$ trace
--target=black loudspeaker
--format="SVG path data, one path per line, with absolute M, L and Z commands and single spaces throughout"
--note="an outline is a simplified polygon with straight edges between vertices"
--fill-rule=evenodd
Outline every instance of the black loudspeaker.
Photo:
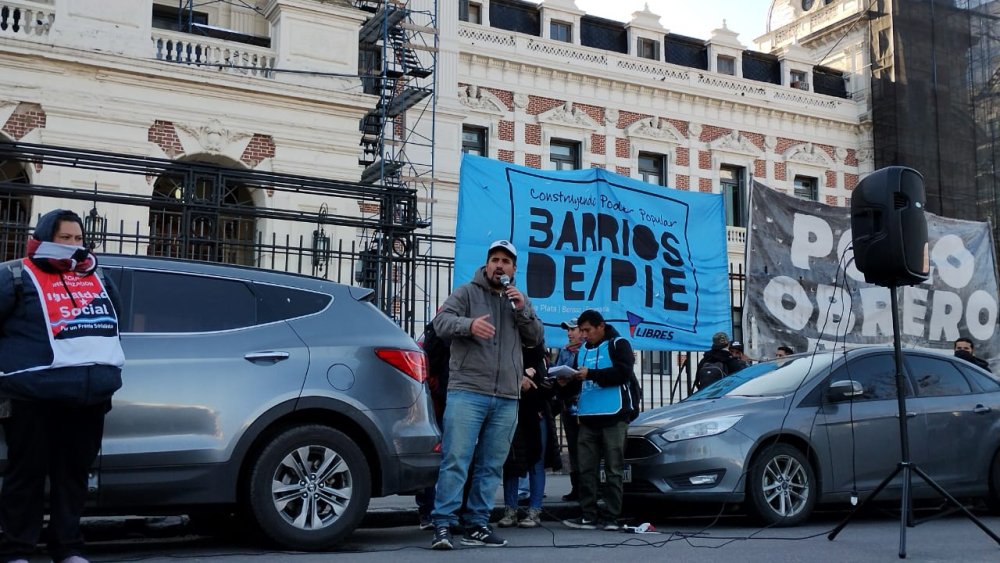
M 929 277 L 928 234 L 925 213 L 925 190 L 921 174 L 911 168 L 895 166 L 877 170 L 862 180 L 852 194 L 851 207 L 851 222 L 855 267 L 864 274 L 866 282 L 882 286 L 913 285 L 924 281 Z

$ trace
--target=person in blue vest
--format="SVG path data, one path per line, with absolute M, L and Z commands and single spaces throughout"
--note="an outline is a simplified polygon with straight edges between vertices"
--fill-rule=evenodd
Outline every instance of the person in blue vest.
M 628 421 L 639 405 L 633 405 L 628 386 L 633 375 L 634 355 L 630 343 L 619 335 L 614 327 L 606 324 L 602 315 L 597 310 L 586 310 L 577 318 L 577 325 L 585 344 L 578 350 L 574 368 L 578 369 L 571 382 L 560 381 L 571 393 L 573 387 L 579 387 L 577 460 L 579 464 L 579 501 L 582 513 L 580 517 L 562 521 L 568 527 L 578 529 L 600 529 L 615 531 L 620 529 L 618 522 L 622 506 L 624 462 L 624 448 Z M 606 482 L 601 492 L 605 505 L 602 512 L 598 505 L 598 490 L 600 478 L 600 462 L 603 457 Z
M 45 482 L 49 478 L 49 523 L 45 538 L 52 561 L 63 563 L 85 563 L 80 523 L 87 493 L 89 471 L 100 449 L 106 413 L 111 409 L 111 395 L 122 385 L 121 370 L 125 359 L 119 338 L 117 292 L 98 274 L 96 258 L 84 244 L 82 220 L 75 212 L 57 209 L 40 217 L 28 246 L 26 259 L 0 264 L 0 397 L 10 401 L 10 415 L 3 419 L 8 458 L 0 494 L 0 562 L 28 563 L 41 536 L 45 507 Z

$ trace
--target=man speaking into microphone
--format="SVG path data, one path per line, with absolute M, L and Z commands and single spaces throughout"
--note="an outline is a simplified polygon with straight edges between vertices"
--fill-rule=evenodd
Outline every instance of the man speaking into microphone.
M 447 404 L 443 419 L 442 460 L 439 472 L 432 515 L 435 531 L 432 549 L 453 549 L 451 529 L 459 524 L 459 511 L 466 481 L 471 481 L 463 522 L 466 527 L 460 542 L 465 545 L 496 547 L 506 545 L 506 541 L 493 532 L 488 523 L 516 424 L 521 378 L 523 373 L 522 348 L 536 346 L 542 342 L 543 327 L 526 296 L 514 285 L 517 257 L 516 247 L 507 240 L 499 240 L 490 245 L 485 266 L 479 268 L 472 281 L 457 287 L 444 303 L 433 321 L 434 330 L 442 337 L 451 339 Z

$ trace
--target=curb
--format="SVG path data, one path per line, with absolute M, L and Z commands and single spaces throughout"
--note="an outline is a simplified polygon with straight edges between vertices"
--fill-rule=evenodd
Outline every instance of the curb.
M 369 510 L 358 528 L 386 528 L 412 526 L 417 527 L 419 520 L 417 509 L 415 507 L 411 509 L 401 508 Z M 558 521 L 579 516 L 580 510 L 577 503 L 560 501 L 542 505 L 542 520 L 547 521 Z M 491 515 L 490 522 L 495 522 L 502 518 L 504 510 L 504 506 L 494 507 Z

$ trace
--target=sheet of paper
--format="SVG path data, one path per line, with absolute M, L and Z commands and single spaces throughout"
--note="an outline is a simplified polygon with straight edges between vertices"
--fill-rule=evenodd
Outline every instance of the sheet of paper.
M 575 375 L 578 372 L 569 366 L 562 365 L 560 366 L 553 366 L 548 369 L 548 376 L 551 377 L 565 378 L 569 378 Z

